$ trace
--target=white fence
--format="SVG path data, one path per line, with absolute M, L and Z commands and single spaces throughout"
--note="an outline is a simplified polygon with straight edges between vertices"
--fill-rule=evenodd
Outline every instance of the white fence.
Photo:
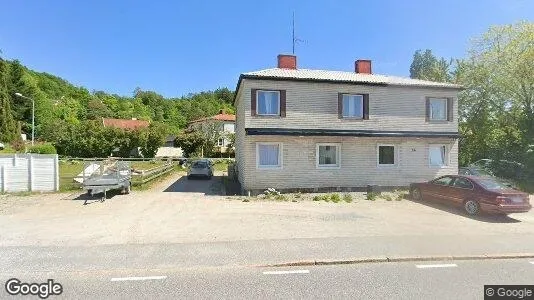
M 30 154 L 9 154 L 7 155 L 0 155 L 0 192 L 12 192 L 41 191 L 46 192 L 59 190 L 59 176 L 58 155 Z

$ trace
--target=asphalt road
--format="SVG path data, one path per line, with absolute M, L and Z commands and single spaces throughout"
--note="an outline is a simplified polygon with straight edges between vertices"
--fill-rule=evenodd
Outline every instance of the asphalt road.
M 308 299 L 314 298 L 357 299 L 483 299 L 484 284 L 534 284 L 534 264 L 529 259 L 508 260 L 455 261 L 435 262 L 375 263 L 347 265 L 281 268 L 245 267 L 191 268 L 168 268 L 139 270 L 108 270 L 56 272 L 51 273 L 41 272 L 29 274 L 20 279 L 25 282 L 42 282 L 51 277 L 62 284 L 64 291 L 61 296 L 48 299 L 64 298 L 121 299 L 177 299 L 181 298 L 208 299 L 234 298 L 241 299 L 278 298 Z M 9 298 L 4 289 L 0 298 Z

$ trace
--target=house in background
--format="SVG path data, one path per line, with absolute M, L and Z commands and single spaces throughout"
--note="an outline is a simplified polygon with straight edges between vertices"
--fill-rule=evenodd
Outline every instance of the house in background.
M 165 144 L 161 147 L 159 147 L 155 157 L 183 157 L 183 150 L 179 147 L 175 147 L 174 145 L 174 141 L 176 137 L 175 135 L 169 135 L 166 137 Z
M 216 135 L 218 136 L 216 148 L 216 152 L 222 153 L 226 153 L 231 142 L 229 135 L 235 133 L 235 123 L 236 117 L 232 114 L 226 114 L 223 110 L 219 110 L 219 114 L 209 117 L 199 119 L 189 122 L 188 126 L 188 130 L 194 131 L 195 130 L 217 130 Z
M 354 72 L 302 69 L 298 69 L 296 55 L 278 55 L 278 67 L 241 74 L 236 89 L 236 157 L 238 177 L 243 193 L 250 192 L 254 194 L 271 187 L 282 190 L 357 190 L 368 185 L 388 187 L 406 186 L 413 182 L 425 181 L 445 174 L 458 174 L 458 118 L 457 94 L 462 89 L 459 85 L 373 74 L 371 60 L 356 60 Z

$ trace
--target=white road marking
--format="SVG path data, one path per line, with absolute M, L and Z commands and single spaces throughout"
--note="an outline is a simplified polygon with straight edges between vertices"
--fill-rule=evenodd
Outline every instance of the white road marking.
M 165 279 L 168 277 L 166 276 L 148 276 L 144 277 L 127 277 L 111 278 L 111 281 L 135 281 L 152 280 L 160 280 Z
M 288 271 L 266 271 L 262 273 L 265 275 L 274 275 L 291 274 L 308 274 L 309 272 L 309 270 L 290 270 Z
M 427 265 L 416 265 L 417 268 L 444 268 L 453 267 L 457 267 L 457 265 L 455 264 L 431 264 Z

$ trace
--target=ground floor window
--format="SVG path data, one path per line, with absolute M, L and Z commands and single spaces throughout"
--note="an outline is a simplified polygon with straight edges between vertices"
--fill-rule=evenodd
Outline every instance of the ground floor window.
M 280 168 L 282 165 L 281 159 L 282 160 L 281 154 L 282 144 L 280 143 L 257 143 L 256 146 L 257 168 Z
M 316 164 L 317 168 L 340 168 L 340 144 L 325 143 L 321 143 L 317 144 L 316 151 Z
M 392 166 L 396 165 L 396 152 L 395 145 L 378 145 L 378 165 L 381 166 Z
M 447 157 L 448 157 L 447 149 L 446 145 L 430 145 L 429 148 L 429 160 L 430 166 L 441 167 L 441 166 L 445 166 L 449 163 L 446 161 L 448 161 Z
M 224 145 L 224 138 L 219 138 L 217 144 L 219 147 L 223 147 Z

